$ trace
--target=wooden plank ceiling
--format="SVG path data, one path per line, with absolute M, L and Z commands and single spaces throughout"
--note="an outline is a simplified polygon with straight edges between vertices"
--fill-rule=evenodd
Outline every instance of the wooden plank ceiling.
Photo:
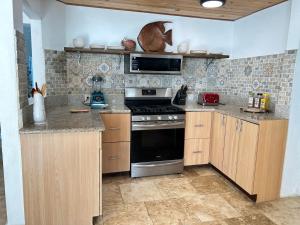
M 251 14 L 261 10 L 275 5 L 287 1 L 285 0 L 227 0 L 225 6 L 215 9 L 205 9 L 199 4 L 199 0 L 57 0 L 67 4 L 112 9 L 132 11 L 155 13 L 162 14 L 193 17 L 202 18 L 224 20 L 228 20 L 233 21 Z

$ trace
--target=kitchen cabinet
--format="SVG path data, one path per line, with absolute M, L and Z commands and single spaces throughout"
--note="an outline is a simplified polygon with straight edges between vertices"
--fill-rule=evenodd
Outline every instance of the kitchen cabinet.
M 225 174 L 230 178 L 235 181 L 237 166 L 237 161 L 239 146 L 239 138 L 240 120 L 230 116 L 226 116 L 226 121 L 225 136 L 224 145 L 223 162 L 221 167 L 220 168 L 223 172 Z
M 247 192 L 252 195 L 256 195 L 256 202 L 273 200 L 279 197 L 282 172 L 283 162 L 287 132 L 288 120 L 261 120 L 256 124 L 230 116 L 215 112 L 214 114 L 212 138 L 212 145 L 210 155 L 210 163 L 217 168 Z
M 211 126 L 212 112 L 187 112 L 186 115 L 185 133 L 184 160 L 184 166 L 196 165 L 207 164 L 209 161 L 210 139 L 211 133 Z
M 186 120 L 185 139 L 205 138 L 210 138 L 211 132 L 211 123 L 212 113 L 210 112 L 187 112 L 186 115 L 185 122 Z
M 184 161 L 184 165 L 186 166 L 193 165 L 208 164 L 209 162 L 209 153 L 210 139 L 187 139 L 186 141 L 185 139 L 185 144 Z
M 128 113 L 123 113 L 119 114 L 115 113 L 101 113 L 101 117 L 103 121 L 105 126 L 105 130 L 103 133 L 103 142 L 109 142 L 107 143 L 116 142 L 126 142 L 130 141 L 130 131 L 131 133 L 130 126 L 130 114 Z
M 237 158 L 236 167 L 236 175 L 235 182 L 250 194 L 254 194 L 253 189 L 254 178 L 255 170 L 256 159 L 257 147 L 258 136 L 259 126 L 255 124 L 240 120 L 239 121 L 239 127 L 236 132 L 239 132 L 239 137 L 238 154 Z
M 31 133 L 21 134 L 23 178 L 25 217 L 26 225 L 49 225 L 66 224 L 81 225 L 83 224 L 92 225 L 93 218 L 102 214 L 102 196 L 101 191 L 102 187 L 101 164 L 101 157 L 102 153 L 101 146 L 101 132 L 94 131 L 92 132 L 62 132 L 40 133 Z
M 118 142 L 114 143 L 103 143 L 103 173 L 111 173 L 125 171 L 129 171 L 130 169 L 130 142 Z
M 103 173 L 125 172 L 130 170 L 130 145 L 131 123 L 131 117 L 130 113 L 101 113 L 100 115 L 103 121 L 105 126 L 105 130 L 103 133 Z
M 222 170 L 223 159 L 224 151 L 225 135 L 226 121 L 227 117 L 224 115 L 220 113 L 214 113 L 213 122 L 213 127 L 211 144 L 210 159 L 210 163 L 220 170 Z

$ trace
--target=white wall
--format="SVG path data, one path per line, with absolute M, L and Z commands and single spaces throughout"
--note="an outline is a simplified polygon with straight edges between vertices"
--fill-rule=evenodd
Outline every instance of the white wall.
M 33 77 L 33 81 L 39 83 L 37 84 L 41 87 L 45 82 L 45 59 L 43 46 L 42 39 L 42 25 L 41 20 L 37 19 L 32 19 L 28 17 L 24 12 L 23 14 L 23 21 L 24 23 L 28 23 L 31 25 L 31 29 L 32 49 L 32 57 Z
M 296 70 L 293 83 L 293 90 L 292 94 L 290 111 L 289 126 L 287 146 L 285 158 L 284 169 L 282 184 L 281 195 L 283 196 L 287 196 L 300 195 L 300 141 L 299 137 L 300 125 L 300 119 L 299 115 L 300 109 L 300 100 L 299 102 L 300 94 L 300 51 L 298 51 L 297 58 L 296 66 Z
M 0 36 L 0 66 L 1 70 L 0 83 L 0 100 L 1 104 L 0 113 L 1 135 L 2 141 L 3 161 L 6 202 L 8 224 L 11 225 L 24 224 L 23 188 L 22 183 L 21 153 L 19 133 L 19 105 L 18 84 L 18 80 L 16 68 L 17 61 L 16 50 L 15 29 L 22 30 L 22 8 L 22 1 L 18 0 L 6 1 L 1 2 L 0 13 L 0 25 L 1 29 Z
M 290 0 L 291 2 L 291 18 L 290 20 L 288 38 L 287 49 L 296 49 L 298 48 L 298 44 L 300 40 L 300 1 L 298 0 Z
M 72 46 L 72 39 L 80 36 L 85 37 L 88 43 L 101 43 L 109 45 L 120 45 L 120 41 L 125 37 L 137 40 L 136 39 L 143 26 L 150 22 L 161 20 L 173 21 L 173 24 L 166 25 L 167 28 L 173 28 L 173 47 L 168 48 L 167 50 L 176 50 L 179 43 L 186 40 L 190 40 L 190 45 L 192 49 L 207 49 L 210 51 L 220 51 L 231 54 L 233 31 L 233 22 L 200 19 L 153 14 L 135 12 L 131 12 L 94 8 L 71 6 L 66 6 L 66 46 Z
M 42 24 L 43 44 L 43 49 L 62 50 L 65 46 L 65 32 L 66 34 L 65 25 L 65 5 L 55 0 L 45 0 L 42 6 L 43 10 L 42 15 Z M 80 27 L 77 28 L 80 29 Z
M 237 20 L 234 25 L 234 37 L 233 58 L 239 58 L 257 56 L 273 54 L 282 53 L 286 50 L 286 46 L 287 42 L 290 17 L 290 2 L 286 2 L 278 5 L 261 11 L 244 18 Z

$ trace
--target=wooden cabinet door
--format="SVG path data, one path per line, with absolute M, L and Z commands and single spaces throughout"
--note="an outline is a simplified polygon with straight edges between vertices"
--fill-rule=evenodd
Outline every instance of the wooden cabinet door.
M 259 127 L 258 125 L 244 121 L 241 121 L 239 130 L 240 134 L 239 141 L 239 148 L 237 162 L 236 183 L 240 186 L 250 194 L 254 194 L 253 192 L 254 180 L 256 160 L 257 147 Z
M 212 165 L 213 165 L 220 170 L 222 170 L 223 158 L 224 144 L 225 136 L 226 120 L 226 116 L 222 114 L 218 113 L 214 113 L 213 126 L 213 130 L 211 144 L 210 161 Z
M 209 151 L 210 139 L 187 139 L 189 140 L 185 140 L 184 159 L 184 165 L 187 166 L 192 165 L 196 165 L 207 164 L 209 161 Z
M 210 138 L 212 113 L 210 112 L 187 112 L 186 115 L 186 120 L 185 139 L 205 138 Z
M 74 132 L 26 134 L 21 134 L 23 178 L 24 190 L 25 215 L 26 225 L 49 225 L 70 224 L 75 225 L 92 224 L 93 217 L 101 215 L 100 191 L 101 187 L 100 170 L 100 160 L 101 156 L 99 132 Z
M 225 143 L 224 148 L 224 155 L 222 172 L 227 175 L 227 176 L 233 180 L 235 180 L 236 175 L 236 171 L 239 142 L 239 131 L 240 120 L 230 116 L 227 116 L 226 125 Z
M 103 133 L 103 142 L 125 142 L 130 141 L 130 131 L 131 127 L 130 122 L 130 114 L 128 113 L 124 114 L 120 114 L 102 113 L 101 116 L 105 126 L 105 130 Z
M 118 142 L 114 143 L 103 143 L 102 148 L 103 148 L 102 153 L 103 154 L 102 159 L 102 172 L 105 173 L 109 173 L 120 172 L 129 171 L 130 169 L 130 142 Z

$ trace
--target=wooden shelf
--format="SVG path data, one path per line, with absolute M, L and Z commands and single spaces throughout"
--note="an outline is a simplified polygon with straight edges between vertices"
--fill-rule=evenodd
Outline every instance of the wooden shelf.
M 65 47 L 64 50 L 66 52 L 70 52 L 89 53 L 108 54 L 112 54 L 127 55 L 131 53 L 150 54 L 172 55 L 183 55 L 183 57 L 190 58 L 199 58 L 214 59 L 218 59 L 229 58 L 229 55 L 217 54 L 183 54 L 168 52 L 134 52 L 122 50 L 109 50 L 99 49 L 81 48 L 77 48 Z

